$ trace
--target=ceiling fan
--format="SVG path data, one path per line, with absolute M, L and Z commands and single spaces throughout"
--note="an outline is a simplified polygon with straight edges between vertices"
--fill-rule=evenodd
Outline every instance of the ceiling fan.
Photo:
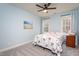
M 36 6 L 42 8 L 41 10 L 38 10 L 38 12 L 42 12 L 40 11 L 47 13 L 48 13 L 48 10 L 56 9 L 56 7 L 49 8 L 49 7 L 51 4 L 52 3 L 47 3 L 43 5 L 43 6 L 36 4 Z

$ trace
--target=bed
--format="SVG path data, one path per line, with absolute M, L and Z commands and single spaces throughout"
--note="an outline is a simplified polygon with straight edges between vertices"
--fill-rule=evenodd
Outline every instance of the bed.
M 34 45 L 38 45 L 51 50 L 52 52 L 57 54 L 59 56 L 62 51 L 63 51 L 62 46 L 63 42 L 65 42 L 65 34 L 57 32 L 48 32 L 50 33 L 39 34 L 35 36 L 33 43 Z

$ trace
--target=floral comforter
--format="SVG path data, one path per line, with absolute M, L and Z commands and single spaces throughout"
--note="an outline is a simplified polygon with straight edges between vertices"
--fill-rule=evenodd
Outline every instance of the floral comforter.
M 64 35 L 63 33 L 57 33 L 49 32 L 51 33 L 47 33 L 36 35 L 34 40 L 33 43 L 34 45 L 38 45 L 49 49 L 54 53 L 58 54 L 56 55 L 60 55 L 60 54 L 62 51 L 62 44 L 65 40 Z

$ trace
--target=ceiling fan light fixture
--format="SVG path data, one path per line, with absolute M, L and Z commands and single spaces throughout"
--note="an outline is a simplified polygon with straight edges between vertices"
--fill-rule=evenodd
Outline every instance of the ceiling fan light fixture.
M 48 10 L 56 9 L 56 7 L 48 7 L 52 4 L 50 3 L 46 3 L 48 4 L 44 4 L 43 6 L 36 4 L 36 6 L 41 8 L 42 9 L 37 11 L 39 12 L 48 13 Z
M 47 13 L 48 11 L 49 10 L 44 10 L 41 12 Z

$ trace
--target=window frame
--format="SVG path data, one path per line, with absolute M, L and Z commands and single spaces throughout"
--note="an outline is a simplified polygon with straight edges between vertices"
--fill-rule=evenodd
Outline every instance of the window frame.
M 68 34 L 68 33 L 71 33 L 72 32 L 72 15 L 70 14 L 63 15 L 61 16 L 61 32 L 64 32 L 64 30 L 63 30 L 63 26 L 65 26 L 65 28 L 67 29 L 66 26 L 69 26 L 70 27 L 70 30 L 68 32 L 65 32 L 66 33 Z M 66 17 L 67 18 L 67 17 L 70 17 L 69 21 L 65 21 L 70 23 L 70 25 L 67 24 L 63 25 L 64 20 L 67 20 L 65 19 L 63 20 L 63 18 L 65 18 Z M 67 19 L 68 20 L 68 19 Z M 66 31 L 67 31 L 67 30 Z

